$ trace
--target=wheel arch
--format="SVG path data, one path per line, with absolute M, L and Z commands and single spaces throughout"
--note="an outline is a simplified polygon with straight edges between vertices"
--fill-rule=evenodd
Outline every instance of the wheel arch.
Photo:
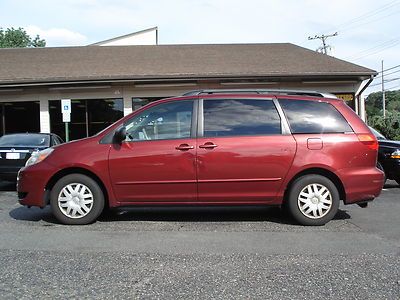
M 313 174 L 320 175 L 326 177 L 332 181 L 335 185 L 338 190 L 340 198 L 345 204 L 346 202 L 346 195 L 344 186 L 342 182 L 338 176 L 336 174 L 329 170 L 322 168 L 311 168 L 303 170 L 295 175 L 289 182 L 285 190 L 284 195 L 283 202 L 287 201 L 288 194 L 291 188 L 291 187 L 295 180 L 305 175 L 309 175 Z
M 46 197 L 46 204 L 49 204 L 50 198 L 50 192 L 58 180 L 67 175 L 74 174 L 80 174 L 85 175 L 96 181 L 96 182 L 100 187 L 104 195 L 105 207 L 109 207 L 109 197 L 108 192 L 104 184 L 100 178 L 94 173 L 87 169 L 80 167 L 72 167 L 64 169 L 63 169 L 59 171 L 52 176 L 48 182 L 45 187 L 48 197 Z

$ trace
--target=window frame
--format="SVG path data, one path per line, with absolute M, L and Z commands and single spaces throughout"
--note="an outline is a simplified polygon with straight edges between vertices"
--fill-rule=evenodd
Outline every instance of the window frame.
M 142 140 L 124 140 L 123 143 L 128 143 L 147 142 L 151 142 L 171 140 L 171 141 L 175 140 L 179 140 L 192 139 L 196 138 L 197 125 L 198 121 L 198 99 L 190 99 L 178 100 L 173 100 L 160 103 L 157 104 L 139 112 L 135 114 L 130 118 L 124 121 L 121 125 L 126 127 L 128 123 L 129 123 L 134 119 L 138 117 L 141 114 L 149 109 L 153 109 L 159 106 L 171 103 L 186 102 L 192 102 L 192 115 L 190 129 L 190 136 L 188 137 L 174 138 L 164 139 Z
M 236 96 L 238 97 L 232 96 L 227 97 L 222 95 L 222 97 L 208 98 L 204 97 L 199 99 L 198 108 L 199 113 L 198 114 L 198 119 L 197 138 L 207 138 L 212 139 L 217 137 L 204 137 L 204 101 L 225 100 L 241 100 L 245 101 L 250 100 L 271 101 L 275 108 L 280 119 L 280 124 L 281 130 L 280 134 L 262 134 L 244 135 L 240 135 L 222 136 L 217 138 L 224 138 L 247 137 L 274 136 L 291 135 L 287 120 L 276 98 L 268 97 L 257 97 L 245 96 L 247 97 L 240 96 Z

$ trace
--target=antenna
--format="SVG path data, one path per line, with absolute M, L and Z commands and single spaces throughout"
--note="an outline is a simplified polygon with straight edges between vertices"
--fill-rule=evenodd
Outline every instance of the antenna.
M 326 40 L 330 37 L 333 37 L 338 35 L 338 32 L 335 32 L 335 33 L 327 35 L 316 35 L 313 37 L 310 36 L 309 35 L 308 40 L 312 40 L 319 39 L 322 41 L 322 46 L 317 49 L 316 51 L 320 52 L 324 54 L 328 54 L 328 48 L 329 50 L 332 48 L 331 46 L 326 44 Z

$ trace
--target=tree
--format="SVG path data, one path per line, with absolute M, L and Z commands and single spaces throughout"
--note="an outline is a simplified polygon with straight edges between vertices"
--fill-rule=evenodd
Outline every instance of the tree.
M 35 38 L 30 37 L 23 28 L 16 29 L 12 27 L 5 30 L 0 27 L 0 48 L 23 48 L 30 47 L 28 48 L 35 47 L 46 47 L 46 40 L 42 39 L 37 34 Z
M 366 100 L 366 109 L 368 120 L 368 124 L 379 131 L 388 138 L 395 140 L 400 140 L 400 90 L 395 91 L 389 91 L 385 92 L 386 106 L 386 118 L 383 118 L 382 92 L 371 93 Z

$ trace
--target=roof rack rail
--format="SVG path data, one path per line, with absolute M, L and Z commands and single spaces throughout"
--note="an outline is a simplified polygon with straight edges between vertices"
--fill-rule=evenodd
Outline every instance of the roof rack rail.
M 295 95 L 312 96 L 316 97 L 331 98 L 337 98 L 337 96 L 329 93 L 325 93 L 316 91 L 302 90 L 295 90 L 273 89 L 204 89 L 202 90 L 194 90 L 186 93 L 182 96 L 189 96 L 200 95 L 213 94 L 236 93 L 241 93 L 252 94 L 250 93 L 259 94 L 274 94 Z

